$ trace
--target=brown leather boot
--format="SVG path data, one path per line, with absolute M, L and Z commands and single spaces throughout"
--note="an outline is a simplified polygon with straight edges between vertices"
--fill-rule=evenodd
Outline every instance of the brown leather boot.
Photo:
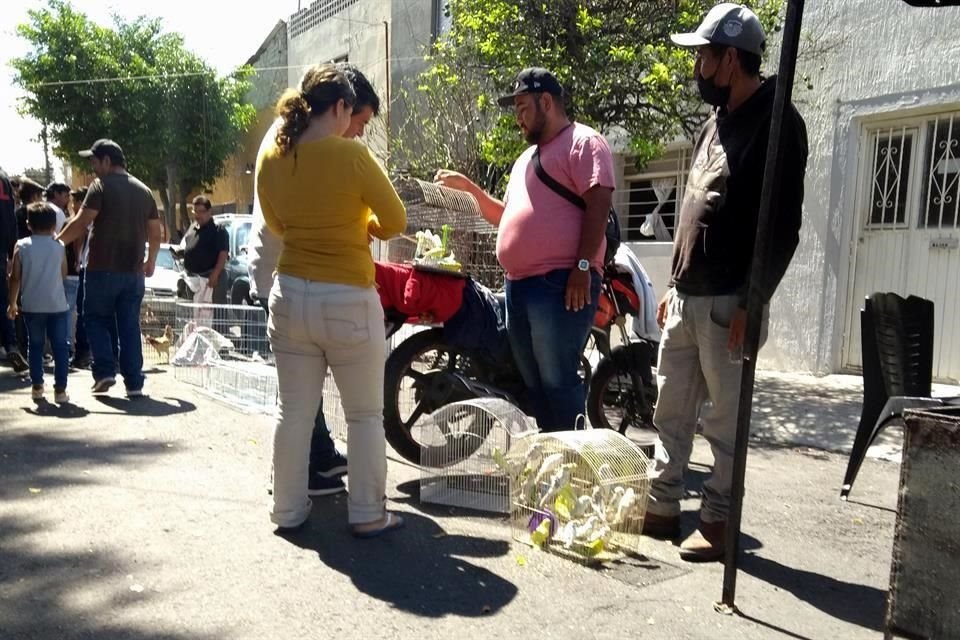
M 673 540 L 680 537 L 680 520 L 679 516 L 663 516 L 647 512 L 644 519 L 642 534 L 652 538 Z
M 698 529 L 683 541 L 680 548 L 680 559 L 691 562 L 710 562 L 724 559 L 726 534 L 726 521 L 708 523 L 701 520 Z

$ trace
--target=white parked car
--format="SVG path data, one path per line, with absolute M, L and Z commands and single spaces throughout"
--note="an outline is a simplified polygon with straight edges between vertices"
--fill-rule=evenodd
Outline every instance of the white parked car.
M 177 290 L 177 285 L 181 272 L 181 266 L 174 258 L 172 250 L 176 245 L 162 243 L 158 253 L 154 275 L 145 279 L 145 295 L 159 297 L 175 297 Z

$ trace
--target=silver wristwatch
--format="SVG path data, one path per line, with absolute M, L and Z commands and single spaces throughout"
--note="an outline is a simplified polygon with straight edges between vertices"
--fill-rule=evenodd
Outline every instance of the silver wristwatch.
M 590 270 L 590 264 L 589 260 L 582 259 L 578 261 L 576 266 L 579 271 L 586 272 Z

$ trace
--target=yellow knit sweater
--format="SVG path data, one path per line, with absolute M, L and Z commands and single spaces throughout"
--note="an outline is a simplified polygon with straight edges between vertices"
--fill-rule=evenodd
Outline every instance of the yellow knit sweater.
M 365 287 L 373 286 L 375 271 L 369 245 L 369 235 L 385 240 L 405 230 L 406 218 L 404 206 L 385 173 L 366 147 L 357 141 L 332 136 L 299 144 L 288 154 L 282 156 L 275 145 L 266 146 L 257 160 L 257 190 L 266 226 L 284 241 L 277 270 L 281 273 L 309 280 Z

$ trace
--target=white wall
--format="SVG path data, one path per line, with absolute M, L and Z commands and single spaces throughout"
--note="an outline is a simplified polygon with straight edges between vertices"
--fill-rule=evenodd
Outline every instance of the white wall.
M 853 194 L 857 174 L 856 158 L 860 120 L 873 114 L 908 108 L 960 105 L 960 66 L 960 7 L 919 9 L 894 1 L 878 3 L 874 0 L 836 0 L 820 3 L 808 3 L 802 30 L 813 40 L 802 45 L 800 71 L 809 75 L 814 89 L 805 89 L 800 82 L 794 98 L 808 125 L 810 151 L 800 248 L 772 303 L 770 339 L 759 364 L 771 368 L 829 373 L 839 368 L 845 315 L 850 305 L 847 299 L 849 261 L 855 216 Z
M 960 7 L 917 9 L 895 0 L 832 0 L 807 4 L 802 29 L 804 33 L 794 99 L 808 126 L 809 152 L 801 241 L 793 261 L 772 302 L 769 341 L 761 353 L 760 366 L 770 369 L 827 373 L 839 370 L 846 314 L 850 308 L 859 309 L 860 301 L 848 301 L 848 274 L 855 226 L 854 191 L 856 187 L 859 128 L 864 119 L 891 112 L 960 108 Z M 670 260 L 661 243 L 631 243 L 631 247 L 647 269 L 660 295 L 669 277 Z M 798 75 L 807 73 L 814 88 L 806 88 Z M 778 53 L 773 51 L 768 66 L 776 68 Z
M 291 27 L 288 43 L 288 82 L 291 87 L 297 86 L 304 71 L 311 65 L 328 61 L 344 56 L 364 73 L 384 102 L 387 95 L 387 83 L 388 45 L 384 22 L 390 23 L 390 0 L 361 0 L 326 19 L 302 34 L 294 35 Z M 385 156 L 385 128 L 373 126 L 365 141 L 377 156 Z

